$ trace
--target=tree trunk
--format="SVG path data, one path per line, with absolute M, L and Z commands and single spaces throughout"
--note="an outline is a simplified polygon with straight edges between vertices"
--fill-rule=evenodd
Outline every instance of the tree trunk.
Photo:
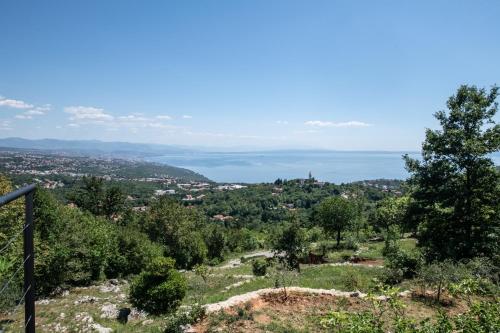
M 340 243 L 341 234 L 341 230 L 339 228 L 337 231 L 337 248 L 339 247 Z

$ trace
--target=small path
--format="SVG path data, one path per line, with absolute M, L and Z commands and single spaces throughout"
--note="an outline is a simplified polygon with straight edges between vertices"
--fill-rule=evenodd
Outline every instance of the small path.
M 334 266 L 351 266 L 362 267 L 379 268 L 383 268 L 384 266 L 382 265 L 365 263 L 362 261 L 357 263 L 349 262 L 330 263 L 329 263 L 318 265 L 319 266 L 323 265 Z
M 265 288 L 262 289 L 231 297 L 224 301 L 204 305 L 206 312 L 211 313 L 233 307 L 237 305 L 251 301 L 267 294 L 276 294 L 282 292 L 282 288 Z M 329 295 L 339 297 L 355 297 L 364 298 L 368 295 L 359 291 L 351 292 L 340 291 L 333 289 L 319 289 L 299 287 L 287 287 L 287 292 L 291 292 L 308 294 Z M 409 295 L 409 291 L 405 291 L 398 294 L 402 297 L 405 297 Z M 385 296 L 377 296 L 376 299 L 383 300 L 388 298 Z
M 274 252 L 269 250 L 264 250 L 266 251 L 260 251 L 247 254 L 242 256 L 242 258 L 249 259 L 256 258 L 260 257 L 271 258 L 274 256 Z M 218 269 L 224 269 L 238 267 L 242 265 L 241 258 L 236 258 L 238 259 L 233 259 L 229 260 L 226 264 L 214 268 Z

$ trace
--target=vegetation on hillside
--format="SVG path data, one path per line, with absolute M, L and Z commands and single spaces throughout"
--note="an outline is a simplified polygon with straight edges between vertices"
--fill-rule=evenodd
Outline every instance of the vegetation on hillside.
M 320 182 L 313 178 L 290 180 L 277 179 L 273 184 L 257 184 L 234 190 L 211 190 L 198 200 L 183 200 L 178 196 L 144 196 L 144 210 L 133 209 L 127 201 L 131 188 L 96 177 L 84 177 L 62 200 L 49 190 L 38 189 L 35 196 L 36 289 L 38 297 L 51 297 L 71 288 L 85 288 L 111 278 L 130 281 L 128 299 L 120 299 L 121 304 L 147 311 L 156 325 L 168 332 L 179 331 L 179 325 L 196 324 L 204 328 L 238 331 L 235 322 L 247 322 L 248 329 L 299 332 L 302 325 L 311 331 L 356 332 L 382 332 L 389 329 L 396 332 L 493 332 L 499 329 L 498 308 L 500 261 L 500 174 L 488 155 L 500 150 L 500 125 L 495 123 L 497 87 L 488 91 L 464 85 L 448 101 L 449 111 L 436 113 L 442 129 L 427 131 L 420 162 L 405 157 L 411 176 L 407 183 L 390 189 L 365 183 L 333 184 Z M 263 313 L 271 319 L 261 323 L 252 316 L 262 315 L 252 306 L 224 311 L 204 317 L 203 311 L 186 312 L 180 305 L 207 304 L 261 288 L 284 290 L 282 295 L 261 297 L 268 308 Z M 18 238 L 0 257 L 0 283 L 15 277 L 0 304 L 6 316 L 17 315 L 9 313 L 20 300 L 21 278 L 16 272 L 16 262 L 21 256 L 22 244 Z M 345 298 L 333 295 L 321 298 L 318 313 L 293 307 L 293 303 L 308 300 L 289 291 L 291 286 L 352 291 L 360 302 L 340 301 Z M 0 240 L 4 243 L 22 229 L 23 201 L 19 201 L 0 209 Z M 299 323 L 285 323 L 279 319 L 281 309 L 289 307 L 298 312 Z M 0 194 L 12 191 L 12 183 L 4 176 L 0 176 Z M 133 331 L 138 326 L 109 323 L 123 331 Z M 418 312 L 406 317 L 406 308 L 427 313 L 425 318 L 418 318 Z M 409 292 L 402 296 L 398 292 L 408 288 Z M 336 305 L 333 311 L 328 301 Z

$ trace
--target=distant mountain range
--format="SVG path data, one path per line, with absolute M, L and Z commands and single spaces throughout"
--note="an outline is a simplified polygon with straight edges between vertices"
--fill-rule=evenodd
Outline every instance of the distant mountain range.
M 33 140 L 15 137 L 8 138 L 0 138 L 0 147 L 23 149 L 32 149 L 55 152 L 73 153 L 91 155 L 105 155 L 126 158 L 140 158 L 170 154 L 195 152 L 195 149 L 188 148 L 170 145 L 150 144 L 121 142 L 108 142 L 96 140 L 69 140 L 45 139 Z

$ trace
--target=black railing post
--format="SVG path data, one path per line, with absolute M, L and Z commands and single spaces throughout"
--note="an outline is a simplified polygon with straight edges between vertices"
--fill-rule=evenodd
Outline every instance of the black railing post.
M 1 207 L 23 196 L 25 197 L 25 221 L 23 229 L 14 235 L 0 250 L 0 254 L 8 249 L 22 232 L 23 236 L 24 254 L 22 262 L 3 286 L 0 286 L 0 296 L 8 288 L 9 284 L 15 277 L 22 267 L 24 270 L 24 283 L 23 294 L 14 310 L 15 313 L 24 299 L 25 307 L 25 316 L 24 325 L 26 333 L 35 333 L 35 299 L 34 276 L 34 221 L 33 217 L 34 199 L 34 193 L 36 190 L 36 185 L 32 184 L 6 194 L 0 197 L 0 207 Z
M 24 281 L 25 303 L 25 320 L 24 324 L 26 333 L 35 333 L 35 301 L 34 278 L 34 232 L 33 207 L 34 191 L 30 191 L 25 196 L 25 218 L 24 241 Z

